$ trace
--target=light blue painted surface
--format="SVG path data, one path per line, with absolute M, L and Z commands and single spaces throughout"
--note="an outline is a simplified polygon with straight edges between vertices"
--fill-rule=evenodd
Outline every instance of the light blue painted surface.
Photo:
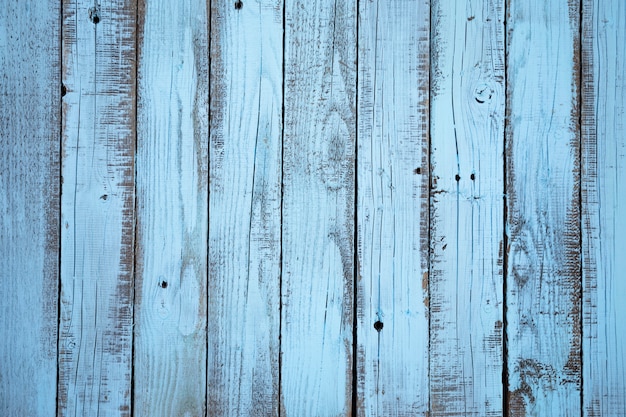
M 583 360 L 584 416 L 626 416 L 626 158 L 626 42 L 626 4 L 622 1 L 589 0 L 584 2 L 586 12 L 583 29 L 583 69 L 584 73 L 583 96 L 583 225 L 584 297 Z
M 63 1 L 63 45 L 59 40 L 60 9 L 46 4 L 1 5 L 0 160 L 0 415 L 128 415 L 131 411 L 131 374 L 135 376 L 135 415 L 203 414 L 277 416 L 398 415 L 490 415 L 613 416 L 626 416 L 624 239 L 626 224 L 622 177 L 626 168 L 625 113 L 626 7 L 621 0 L 531 1 L 522 0 L 358 2 L 241 1 L 200 3 L 180 2 L 176 13 L 155 2 L 101 1 L 97 26 L 88 18 L 94 2 Z M 192 230 L 196 270 L 183 265 L 186 232 Z M 142 141 L 136 185 L 132 173 L 135 127 Z M 132 361 L 132 307 L 138 336 Z M 132 244 L 135 215 L 143 238 Z M 147 38 L 135 40 L 136 16 Z M 140 291 L 133 300 L 130 280 L 137 277 Z M 132 270 L 135 252 L 148 264 Z M 67 94 L 60 98 L 59 61 Z M 63 103 L 63 129 L 53 113 Z M 59 270 L 63 287 L 61 305 L 57 304 Z M 135 119 L 135 98 L 146 112 Z M 133 187 L 142 193 L 135 213 Z M 208 166 L 193 158 L 208 152 Z M 56 176 L 63 169 L 63 195 Z M 136 58 L 143 71 L 135 80 Z M 157 286 L 171 274 L 167 289 Z M 149 139 L 163 146 L 148 150 Z M 57 154 L 63 140 L 62 167 Z M 61 246 L 53 239 L 61 231 Z

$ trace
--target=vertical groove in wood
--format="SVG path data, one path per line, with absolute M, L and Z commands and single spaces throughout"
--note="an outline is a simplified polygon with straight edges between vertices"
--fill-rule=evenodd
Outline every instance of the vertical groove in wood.
M 134 372 L 134 414 L 141 416 L 203 416 L 206 412 L 205 396 L 206 382 L 208 179 L 208 70 L 207 3 L 203 0 L 170 1 L 142 0 L 139 7 L 138 62 L 137 189 L 137 229 Z
M 395 3 L 383 1 L 359 2 L 358 82 L 357 237 L 357 374 L 357 413 L 364 416 L 415 416 L 428 414 L 428 253 L 429 159 L 428 155 L 429 39 L 429 0 L 412 0 Z
M 583 56 L 582 102 L 582 124 L 583 270 L 584 286 L 583 309 L 584 313 L 583 346 L 583 416 L 626 416 L 626 354 L 626 308 L 623 303 L 626 296 L 626 283 L 623 277 L 626 266 L 624 251 L 626 244 L 626 205 L 622 197 L 626 190 L 626 81 L 626 5 L 621 1 L 583 0 L 582 52 Z
M 291 0 L 286 2 L 285 41 L 285 104 L 282 285 L 281 412 L 284 417 L 307 415 L 326 416 L 349 415 L 352 403 L 354 238 L 354 221 L 356 78 L 356 1 L 328 3 L 324 2 Z
M 211 98 L 209 236 L 209 280 L 208 413 L 212 416 L 235 415 L 274 416 L 278 414 L 280 247 L 280 230 L 282 126 L 283 0 L 264 0 L 259 2 L 211 1 Z
M 8 416 L 54 416 L 56 408 L 58 285 L 60 155 L 59 151 L 61 86 L 60 77 L 60 5 L 52 0 L 33 3 L 3 1 L 0 10 L 0 297 L 0 414 Z
M 111 0 L 98 3 L 85 0 L 64 0 L 63 5 L 63 58 L 62 75 L 67 93 L 63 99 L 61 229 L 61 307 L 59 349 L 59 387 L 58 412 L 62 415 L 130 415 L 131 384 L 133 285 L 134 217 L 135 84 L 135 54 L 136 4 L 134 0 Z
M 430 383 L 432 416 L 502 416 L 503 267 L 502 228 L 503 223 L 503 174 L 502 165 L 504 126 L 504 0 L 486 0 L 465 4 L 434 0 L 432 5 L 431 76 L 431 166 L 432 170 L 430 236 L 431 245 L 430 274 Z
M 580 6 L 578 1 L 558 2 L 528 2 L 509 0 L 507 20 L 507 129 L 506 134 L 508 215 L 506 230 L 509 240 L 507 274 L 507 311 L 509 412 L 511 416 L 544 415 L 579 415 L 581 402 L 581 297 L 580 198 L 579 53 Z

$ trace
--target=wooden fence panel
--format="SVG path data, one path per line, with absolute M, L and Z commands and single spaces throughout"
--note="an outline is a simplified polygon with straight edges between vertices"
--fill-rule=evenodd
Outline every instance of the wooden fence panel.
M 56 408 L 59 222 L 60 186 L 60 116 L 61 112 L 60 47 L 61 13 L 58 1 L 26 2 L 0 1 L 0 336 L 0 416 L 54 416 Z
M 112 0 L 97 2 L 82 0 L 64 0 L 63 5 L 63 63 L 62 74 L 67 93 L 63 99 L 61 229 L 61 306 L 59 352 L 59 415 L 131 415 L 131 406 L 134 210 L 135 90 L 135 47 L 136 5 L 134 0 Z
M 208 71 L 208 17 L 206 0 L 169 1 L 145 0 L 139 4 L 138 63 L 137 95 L 138 102 L 136 178 L 137 188 L 137 220 L 134 379 L 134 414 L 140 416 L 204 416 L 206 411 L 207 297 L 208 167 Z
M 359 80 L 358 121 L 358 186 L 357 199 L 358 271 L 357 289 L 358 301 L 357 337 L 358 415 L 371 416 L 415 416 L 428 414 L 429 401 L 428 380 L 428 222 L 429 210 L 428 103 L 430 10 L 428 0 L 413 0 L 398 2 L 376 1 L 359 2 L 358 76 Z
M 432 6 L 431 77 L 431 224 L 430 307 L 431 311 L 430 356 L 431 416 L 501 416 L 503 411 L 502 373 L 503 369 L 503 211 L 504 81 L 504 2 L 500 0 L 485 0 L 469 3 L 458 2 L 451 8 L 451 2 L 436 0 Z
M 283 8 L 281 0 L 264 0 L 259 2 L 245 1 L 213 1 L 211 7 L 211 92 L 209 278 L 208 412 L 210 416 L 240 415 L 277 416 L 279 397 L 280 277 L 281 201 Z
M 584 311 L 583 346 L 583 404 L 585 416 L 626 416 L 626 281 L 623 276 L 626 269 L 626 202 L 623 197 L 626 192 L 626 41 L 626 4 L 620 0 L 584 0 L 583 5 L 582 59 L 583 64 L 582 97 L 582 118 L 583 146 L 582 151 L 583 241 Z
M 281 325 L 281 407 L 283 416 L 334 416 L 349 414 L 352 406 L 354 238 L 354 220 L 356 113 L 356 1 L 335 2 L 290 0 L 285 5 L 285 84 L 284 171 Z
M 581 403 L 581 313 L 580 206 L 579 62 L 579 33 L 580 9 L 577 1 L 555 2 L 510 0 L 507 21 L 507 92 L 506 165 L 507 229 L 507 276 L 508 404 L 510 416 L 579 416 Z

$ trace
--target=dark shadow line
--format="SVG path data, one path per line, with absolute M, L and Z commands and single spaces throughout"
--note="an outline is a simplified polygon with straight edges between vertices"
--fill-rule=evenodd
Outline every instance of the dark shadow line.
M 508 254 L 508 246 L 509 244 L 507 232 L 508 212 L 508 181 L 507 170 L 508 166 L 507 149 L 507 139 L 510 135 L 509 104 L 508 55 L 508 31 L 507 27 L 508 23 L 507 19 L 510 6 L 510 0 L 504 2 L 503 42 L 504 56 L 504 88 L 505 92 L 504 109 L 503 154 L 503 230 L 502 247 L 503 259 L 502 264 L 503 288 L 502 286 L 503 299 L 502 322 L 503 320 L 502 343 L 502 358 L 503 362 L 502 377 L 502 404 L 503 416 L 506 417 L 510 416 L 509 401 L 509 383 L 508 348 L 508 323 L 507 316 L 508 304 L 507 295 L 508 287 L 507 283 L 508 277 L 508 267 L 509 263 Z

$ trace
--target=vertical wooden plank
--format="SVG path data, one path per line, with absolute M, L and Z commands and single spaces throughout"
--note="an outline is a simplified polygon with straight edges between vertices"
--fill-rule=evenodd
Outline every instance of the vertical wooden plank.
M 280 235 L 283 31 L 283 8 L 281 0 L 243 1 L 216 1 L 211 2 L 211 102 L 209 237 L 209 317 L 208 412 L 210 416 L 278 416 L 279 367 Z
M 354 230 L 356 71 L 356 1 L 339 2 L 290 0 L 285 3 L 285 93 L 283 229 L 281 340 L 281 408 L 283 416 L 327 416 L 350 415 L 352 401 Z
M 433 0 L 432 12 L 431 123 L 431 183 L 430 359 L 431 416 L 502 416 L 503 312 L 503 212 L 504 80 L 504 0 L 482 0 L 465 3 Z
M 358 247 L 357 314 L 358 414 L 365 416 L 414 416 L 427 414 L 429 403 L 428 378 L 428 248 L 429 186 L 428 127 L 430 9 L 428 0 L 409 0 L 394 2 L 376 0 L 359 2 L 358 77 L 358 176 L 357 225 Z
M 159 0 L 143 0 L 139 6 L 137 105 L 137 228 L 134 372 L 134 414 L 142 416 L 204 416 L 206 412 L 207 237 L 208 225 L 208 21 L 206 0 L 165 1 Z
M 60 156 L 59 152 L 61 83 L 60 78 L 60 28 L 61 24 L 60 3 L 52 1 L 30 2 L 0 1 L 0 299 L 0 334 L 0 416 L 54 416 L 56 408 L 57 347 Z
M 61 229 L 61 304 L 59 362 L 59 415 L 130 415 L 132 338 L 134 211 L 135 89 L 135 47 L 136 5 L 134 0 L 110 0 L 98 2 L 83 0 L 63 0 L 63 63 L 62 76 L 67 92 L 63 102 Z
M 508 405 L 511 416 L 579 415 L 581 402 L 581 319 L 580 200 L 579 92 L 579 30 L 580 10 L 578 1 L 556 2 L 509 0 L 507 22 L 507 121 L 506 136 L 507 256 L 507 271 Z
M 622 278 L 626 267 L 624 252 L 626 245 L 626 202 L 623 197 L 626 190 L 626 72 L 626 4 L 618 0 L 585 0 L 583 12 L 582 53 L 583 58 L 582 103 L 582 124 L 583 140 L 582 159 L 583 233 L 584 321 L 583 358 L 584 416 L 626 416 L 626 309 L 624 302 L 626 295 L 626 281 Z

